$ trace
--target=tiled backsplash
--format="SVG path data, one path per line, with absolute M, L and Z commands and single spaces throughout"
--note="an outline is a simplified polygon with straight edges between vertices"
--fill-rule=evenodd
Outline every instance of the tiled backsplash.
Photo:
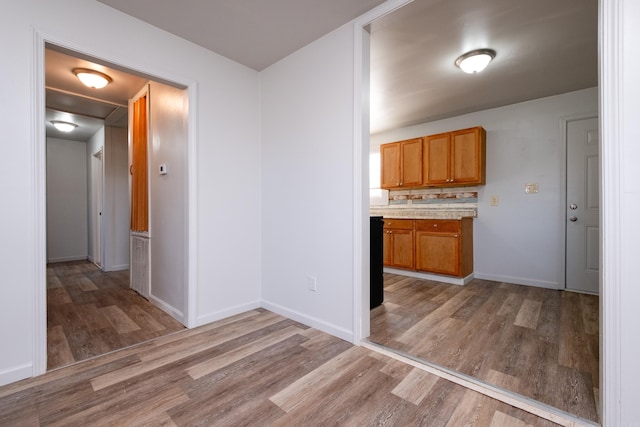
M 417 189 L 411 190 L 390 190 L 389 195 L 389 204 L 385 206 L 370 206 L 370 215 L 381 215 L 391 218 L 458 218 L 467 216 L 476 217 L 477 213 L 478 192 L 476 187 L 469 187 L 464 189 L 458 188 Z
M 440 188 L 436 189 L 397 190 L 391 190 L 389 194 L 389 205 L 417 205 L 426 204 L 431 205 L 454 204 L 470 204 L 477 205 L 478 196 L 478 192 L 467 189 L 461 190 L 459 188 L 453 189 L 445 189 Z M 430 206 L 432 209 L 434 206 Z

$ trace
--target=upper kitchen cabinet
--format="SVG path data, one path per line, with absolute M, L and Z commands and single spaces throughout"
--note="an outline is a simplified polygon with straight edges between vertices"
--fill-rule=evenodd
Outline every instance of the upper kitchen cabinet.
M 418 187 L 422 185 L 423 179 L 422 175 L 423 171 L 422 162 L 423 138 L 413 139 L 386 144 L 380 146 L 381 158 L 381 187 L 385 189 L 392 189 Z
M 423 185 L 430 187 L 460 186 L 481 185 L 485 184 L 486 168 L 486 132 L 481 126 L 424 137 L 423 158 Z

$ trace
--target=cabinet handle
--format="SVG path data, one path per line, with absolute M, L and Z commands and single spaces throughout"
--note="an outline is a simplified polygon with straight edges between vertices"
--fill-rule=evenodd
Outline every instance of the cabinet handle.
M 438 227 L 438 224 L 434 224 L 433 227 L 436 228 Z
M 456 234 L 455 233 L 454 238 L 458 238 L 458 235 Z

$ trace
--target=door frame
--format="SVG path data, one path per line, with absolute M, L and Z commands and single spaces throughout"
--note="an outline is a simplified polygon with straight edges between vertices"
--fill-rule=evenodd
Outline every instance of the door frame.
M 99 50 L 85 45 L 80 45 L 34 28 L 34 40 L 32 77 L 32 95 L 34 99 L 31 112 L 32 156 L 32 197 L 34 209 L 33 239 L 34 245 L 33 271 L 35 284 L 33 295 L 32 321 L 33 333 L 33 356 L 32 375 L 37 376 L 46 372 L 47 360 L 46 266 L 46 150 L 45 113 L 45 47 L 47 43 L 71 50 L 95 58 L 99 58 L 114 65 L 162 82 L 171 82 L 186 88 L 189 104 L 187 130 L 187 178 L 188 193 L 186 222 L 187 226 L 185 252 L 186 263 L 184 284 L 183 288 L 185 305 L 185 323 L 188 328 L 196 327 L 197 230 L 197 192 L 196 121 L 198 105 L 197 98 L 197 83 L 181 76 L 169 75 L 162 69 L 149 69 L 147 64 L 132 62 L 132 58 L 115 57 Z
M 586 113 L 564 117 L 560 119 L 560 141 L 563 146 L 561 152 L 561 171 L 560 175 L 561 176 L 559 218 L 562 218 L 562 233 L 560 233 L 558 244 L 563 248 L 564 262 L 560 264 L 560 269 L 558 277 L 558 290 L 566 290 L 567 280 L 567 223 L 566 219 L 567 193 L 568 152 L 568 126 L 570 122 L 594 118 L 600 120 L 597 112 Z M 603 181 L 601 176 L 600 181 Z

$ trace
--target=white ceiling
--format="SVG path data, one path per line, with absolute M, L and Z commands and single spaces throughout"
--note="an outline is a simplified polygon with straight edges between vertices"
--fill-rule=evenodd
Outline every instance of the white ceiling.
M 384 0 L 181 0 L 98 0 L 105 4 L 204 47 L 212 51 L 259 71 L 384 2 Z
M 417 0 L 371 24 L 371 129 L 372 133 L 590 87 L 597 86 L 597 28 L 598 0 Z M 256 70 L 261 70 L 379 4 L 384 0 L 190 0 L 98 0 L 103 3 L 186 39 Z M 495 48 L 497 56 L 486 71 L 477 75 L 465 75 L 453 65 L 456 57 L 472 48 Z M 66 86 L 75 78 L 68 68 L 89 62 L 116 74 L 121 72 L 90 58 L 79 59 L 77 64 L 50 63 L 47 55 L 47 85 L 73 91 Z M 124 105 L 139 82 L 132 81 L 127 90 L 114 84 L 99 92 L 95 90 L 88 95 Z M 136 76 L 124 73 L 117 78 L 123 85 Z M 47 101 L 55 99 L 51 90 L 47 92 Z M 117 97 L 109 91 L 122 90 Z

